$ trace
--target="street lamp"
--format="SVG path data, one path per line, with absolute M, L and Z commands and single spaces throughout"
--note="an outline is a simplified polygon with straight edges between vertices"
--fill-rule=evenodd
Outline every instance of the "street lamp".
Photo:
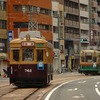
M 32 5 L 30 5 L 29 8 L 30 13 L 29 11 L 30 17 L 29 26 L 29 30 L 32 31 L 33 29 L 33 28 L 37 30 L 38 30 L 38 22 L 37 21 L 33 22 L 33 9 L 34 9 Z M 24 5 L 22 9 L 23 13 L 26 13 L 26 7 Z M 37 10 L 37 14 L 39 14 L 40 10 L 40 7 L 37 7 L 36 12 Z

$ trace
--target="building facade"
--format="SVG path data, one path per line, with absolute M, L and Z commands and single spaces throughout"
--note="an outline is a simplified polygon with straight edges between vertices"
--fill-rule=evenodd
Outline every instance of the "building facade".
M 64 11 L 66 14 L 65 20 L 64 23 L 64 30 L 65 34 L 64 32 L 65 42 L 65 48 L 66 54 L 65 52 L 66 56 L 65 56 L 66 58 L 66 65 L 67 67 L 70 71 L 76 68 L 77 66 L 78 68 L 79 60 L 80 44 L 80 20 L 79 9 L 80 11 L 79 4 L 79 0 L 64 0 Z
M 4 73 L 3 69 L 7 69 L 8 62 L 7 53 L 7 18 L 6 13 L 7 9 L 6 8 L 7 0 L 0 0 L 0 75 L 3 75 Z
M 97 0 L 98 4 L 98 12 L 97 10 L 98 14 L 98 27 L 99 25 L 98 34 L 98 47 L 100 50 L 100 0 Z
M 52 4 L 51 0 L 40 0 L 42 1 L 38 0 L 25 0 L 27 1 L 23 0 L 8 0 L 8 5 L 7 3 L 8 8 L 7 6 L 8 12 L 7 11 L 8 15 L 8 30 L 12 30 L 14 34 L 14 38 L 17 38 L 20 31 L 24 31 L 29 30 L 30 26 L 29 28 L 30 25 L 29 24 L 30 20 L 32 23 L 31 28 L 32 26 L 32 30 L 36 30 L 37 28 L 35 27 L 38 27 L 38 30 L 41 31 L 42 35 L 49 41 L 52 42 L 52 19 L 51 14 Z M 38 10 L 39 7 L 39 12 Z M 35 25 L 37 24 L 38 26 Z
M 20 31 L 26 31 L 31 29 L 34 30 L 39 30 L 46 39 L 54 45 L 54 54 L 55 52 L 54 61 L 54 71 L 58 71 L 61 72 L 61 67 L 62 63 L 64 63 L 67 69 L 72 70 L 76 68 L 77 67 L 78 69 L 79 61 L 79 54 L 80 50 L 89 48 L 87 47 L 90 46 L 95 46 L 96 48 L 100 47 L 100 1 L 98 0 L 25 0 L 0 0 L 0 58 L 0 66 L 8 66 L 4 64 L 7 58 L 6 54 L 9 48 L 7 50 L 7 45 L 8 45 L 7 41 L 9 40 L 8 36 L 8 32 L 11 31 L 13 32 L 13 38 L 17 38 L 19 35 Z M 2 69 L 0 69 L 1 70 L 4 68 L 2 67 Z
M 52 26 L 53 38 L 54 52 L 54 62 L 53 60 L 54 63 L 53 64 L 54 68 L 54 72 L 61 72 L 62 68 L 61 64 L 62 65 L 63 62 L 65 65 L 65 56 L 64 49 L 65 51 L 64 44 L 64 39 L 63 41 L 64 35 L 64 17 L 63 4 L 60 3 L 56 1 L 52 1 Z
M 97 0 L 89 0 L 89 17 L 90 21 L 89 19 L 90 31 L 90 46 L 98 46 L 98 42 L 99 38 L 98 39 L 99 35 L 98 37 L 98 31 L 99 27 L 97 21 L 98 23 L 98 16 L 97 11 L 98 5 Z
M 89 32 L 90 34 L 89 25 L 89 0 L 83 0 L 85 1 L 81 0 L 80 1 L 80 33 L 81 47 L 82 51 L 83 49 L 87 49 L 87 46 L 88 48 L 90 41 L 89 43 L 90 37 L 89 39 L 90 35 Z

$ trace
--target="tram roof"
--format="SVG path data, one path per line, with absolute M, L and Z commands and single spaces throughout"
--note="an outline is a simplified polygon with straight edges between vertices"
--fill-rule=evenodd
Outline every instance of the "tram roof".
M 30 38 L 29 42 L 30 41 L 34 41 L 36 43 L 47 43 L 47 40 L 46 40 L 42 38 Z M 27 41 L 26 38 L 17 38 L 19 39 L 14 39 L 9 42 L 11 43 L 20 43 L 24 41 Z

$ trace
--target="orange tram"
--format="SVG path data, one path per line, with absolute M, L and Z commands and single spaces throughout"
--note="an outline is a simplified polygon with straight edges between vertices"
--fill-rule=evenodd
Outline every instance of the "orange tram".
M 34 85 L 48 85 L 49 83 L 53 78 L 53 59 L 52 55 L 53 51 L 52 44 L 45 40 L 46 39 L 40 38 L 31 38 L 29 34 L 27 34 L 26 37 L 22 38 L 14 39 L 10 42 L 10 83 L 15 85 L 19 87 Z

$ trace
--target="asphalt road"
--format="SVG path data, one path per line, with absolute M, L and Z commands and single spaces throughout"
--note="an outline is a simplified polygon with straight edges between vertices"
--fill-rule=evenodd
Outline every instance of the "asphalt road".
M 80 79 L 82 80 L 69 81 L 68 83 L 68 81 L 54 88 L 49 92 L 44 100 L 100 100 L 100 76 L 94 76 L 90 78 Z

